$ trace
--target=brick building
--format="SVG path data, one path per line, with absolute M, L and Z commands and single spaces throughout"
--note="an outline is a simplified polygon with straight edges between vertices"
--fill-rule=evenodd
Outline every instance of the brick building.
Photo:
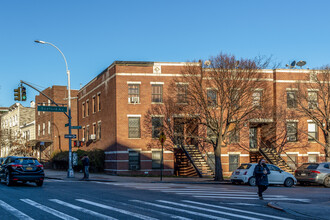
M 78 124 L 83 127 L 79 132 L 78 138 L 86 143 L 82 149 L 87 150 L 96 148 L 105 150 L 106 157 L 105 164 L 105 171 L 114 174 L 160 174 L 160 147 L 150 147 L 150 140 L 144 136 L 146 131 L 142 123 L 146 112 L 151 105 L 162 105 L 163 93 L 167 91 L 172 79 L 180 76 L 180 72 L 187 63 L 145 62 L 132 62 L 116 61 L 82 88 L 78 91 Z M 270 113 L 268 117 L 252 119 L 243 128 L 239 133 L 237 143 L 231 144 L 227 147 L 222 149 L 222 159 L 224 175 L 228 175 L 241 163 L 254 161 L 261 156 L 273 157 L 269 152 L 260 152 L 269 133 L 269 125 L 276 125 L 272 135 L 278 135 L 284 131 L 290 130 L 285 126 L 298 126 L 308 133 L 318 129 L 306 118 L 295 118 L 295 109 L 289 106 L 292 98 L 292 91 L 296 91 L 296 84 L 310 75 L 309 70 L 286 69 L 277 69 L 273 70 L 262 70 L 266 87 L 255 89 L 256 100 L 261 100 L 265 94 L 272 104 Z M 293 133 L 292 132 L 285 137 L 286 143 L 280 159 L 293 169 L 304 162 L 324 161 L 324 152 L 319 144 L 309 140 L 307 135 L 297 134 L 296 129 Z M 164 174 L 180 174 L 177 167 L 180 156 L 179 152 L 165 151 L 164 156 Z M 213 151 L 199 153 L 203 157 L 212 158 Z M 279 113 L 283 111 L 291 113 L 284 116 Z M 284 122 L 282 128 L 278 125 Z M 184 166 L 191 166 L 189 162 Z
M 35 146 L 35 150 L 39 152 L 38 154 L 39 158 L 47 160 L 55 152 L 64 151 L 69 150 L 68 139 L 64 138 L 64 134 L 68 134 L 68 127 L 64 127 L 68 122 L 67 116 L 62 112 L 44 112 L 38 111 L 36 106 L 35 114 L 35 131 L 36 137 Z M 67 106 L 67 102 L 68 94 L 66 86 L 53 86 L 41 91 L 53 100 L 59 105 Z M 72 100 L 71 99 L 72 111 L 71 113 L 72 117 L 72 125 L 77 125 L 77 98 L 78 90 L 71 90 L 71 94 Z M 40 94 L 35 97 L 36 105 L 48 106 L 52 105 L 50 100 L 46 97 Z M 77 134 L 77 130 L 72 130 L 72 134 Z

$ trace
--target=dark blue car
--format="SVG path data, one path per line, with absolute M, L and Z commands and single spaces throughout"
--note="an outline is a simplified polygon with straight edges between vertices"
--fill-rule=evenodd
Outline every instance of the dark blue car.
M 44 172 L 43 165 L 39 163 L 37 159 L 32 157 L 9 156 L 4 160 L 0 167 L 0 181 L 4 180 L 7 186 L 9 186 L 19 181 L 24 183 L 29 182 L 35 182 L 37 186 L 41 186 L 43 185 L 44 177 Z

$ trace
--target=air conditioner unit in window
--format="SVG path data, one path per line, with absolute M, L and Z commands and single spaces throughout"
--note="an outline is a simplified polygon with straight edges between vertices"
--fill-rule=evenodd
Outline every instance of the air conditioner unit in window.
M 132 97 L 130 98 L 129 99 L 129 103 L 139 103 L 139 97 Z
M 85 142 L 85 138 L 81 138 L 83 139 L 80 141 Z
M 91 140 L 95 140 L 96 139 L 96 135 L 95 134 L 91 134 L 90 137 Z

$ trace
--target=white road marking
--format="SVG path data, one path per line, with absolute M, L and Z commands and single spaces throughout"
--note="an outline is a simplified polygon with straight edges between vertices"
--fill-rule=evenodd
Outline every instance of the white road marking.
M 84 213 L 92 215 L 98 217 L 102 219 L 111 220 L 116 220 L 116 218 L 111 218 L 113 217 L 108 216 L 92 211 L 88 209 L 83 208 L 69 203 L 67 203 L 63 201 L 56 199 L 48 199 L 51 201 L 61 205 L 66 206 L 73 209 L 77 210 Z
M 29 199 L 19 199 L 22 201 L 30 205 L 40 209 L 55 216 L 65 220 L 78 220 L 78 219 L 63 213 L 56 210 L 40 204 Z
M 148 220 L 157 220 L 154 218 L 150 217 L 140 214 L 124 210 L 102 204 L 90 201 L 83 199 L 75 199 L 78 201 L 88 204 L 92 205 L 106 209 L 118 212 L 124 214 L 132 216 L 136 218 Z
M 190 208 L 209 212 L 214 213 L 226 215 L 239 218 L 241 219 L 258 220 L 260 220 L 257 218 L 249 217 L 241 215 L 225 212 L 220 211 L 211 209 L 204 208 L 196 206 L 188 205 L 180 203 L 173 202 L 162 200 L 157 200 L 158 202 L 162 202 L 162 203 L 174 205 L 183 207 L 188 208 Z
M 222 209 L 227 210 L 239 212 L 255 215 L 261 216 L 264 217 L 279 219 L 284 220 L 290 220 L 287 218 L 277 217 L 273 215 L 269 215 L 256 212 L 252 212 L 244 210 L 232 208 L 216 205 L 209 204 L 205 203 L 203 203 L 187 200 L 181 200 L 184 202 L 191 203 L 197 205 L 203 205 L 209 207 Z
M 140 203 L 146 205 L 148 205 L 157 207 L 165 209 L 174 210 L 180 212 L 191 214 L 196 216 L 200 216 L 206 218 L 215 219 L 228 220 L 230 219 L 222 218 L 218 217 L 201 213 L 192 211 L 190 211 L 183 209 L 173 207 L 169 207 L 164 205 L 154 204 L 155 203 L 146 202 L 138 200 L 131 200 L 129 201 Z
M 120 204 L 126 206 L 130 206 L 135 208 L 136 209 L 144 210 L 144 211 L 157 213 L 157 214 L 165 216 L 170 218 L 184 220 L 192 220 L 192 219 L 176 215 L 174 215 L 167 213 L 163 212 L 150 209 L 139 206 L 134 205 L 120 202 L 117 202 Z
M 18 210 L 6 203 L 0 200 L 0 206 L 9 212 L 13 215 L 20 219 L 29 220 L 34 220 L 34 219 L 30 217 Z

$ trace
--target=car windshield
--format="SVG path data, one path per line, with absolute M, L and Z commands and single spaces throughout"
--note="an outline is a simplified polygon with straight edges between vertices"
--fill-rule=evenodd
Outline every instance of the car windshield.
M 317 169 L 319 165 L 320 164 L 314 163 L 308 163 L 304 164 L 300 167 L 297 169 Z
M 30 158 L 18 158 L 14 160 L 16 161 L 14 162 L 17 164 L 26 165 L 30 164 L 37 165 L 41 164 L 36 160 L 38 159 Z
M 241 164 L 241 166 L 236 169 L 249 169 L 251 166 L 251 164 Z

